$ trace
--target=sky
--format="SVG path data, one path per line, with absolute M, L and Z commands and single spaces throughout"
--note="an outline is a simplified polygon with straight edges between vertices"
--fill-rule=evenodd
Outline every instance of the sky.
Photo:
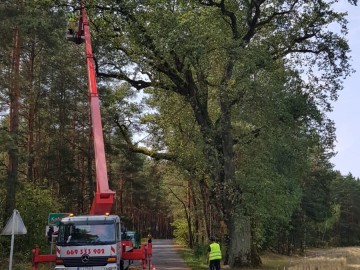
M 349 22 L 348 27 L 349 32 L 347 38 L 350 46 L 352 59 L 351 63 L 356 72 L 344 81 L 344 89 L 339 94 L 339 98 L 333 105 L 333 112 L 327 115 L 335 122 L 337 142 L 335 150 L 338 154 L 333 158 L 331 159 L 331 163 L 334 164 L 334 169 L 340 171 L 342 175 L 346 175 L 350 173 L 355 177 L 360 178 L 360 3 L 356 7 L 343 0 L 336 6 L 336 10 L 349 12 L 347 18 Z

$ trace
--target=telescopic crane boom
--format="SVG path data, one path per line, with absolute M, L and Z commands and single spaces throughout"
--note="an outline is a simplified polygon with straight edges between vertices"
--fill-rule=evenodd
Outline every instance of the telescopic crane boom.
M 130 264 L 135 260 L 141 260 L 143 269 L 152 267 L 152 244 L 148 243 L 138 248 L 134 248 L 132 241 L 121 233 L 121 224 L 120 217 L 115 215 L 109 215 L 113 205 L 115 193 L 109 188 L 105 155 L 104 143 L 100 109 L 100 104 L 96 81 L 95 64 L 92 49 L 89 22 L 84 3 L 84 1 L 81 1 L 80 14 L 77 31 L 74 26 L 69 24 L 69 32 L 66 38 L 78 44 L 85 42 L 86 60 L 88 79 L 88 93 L 90 109 L 92 138 L 94 142 L 96 181 L 96 192 L 88 215 L 75 216 L 71 215 L 65 218 L 60 221 L 55 250 L 56 254 L 44 255 L 39 255 L 39 248 L 33 249 L 33 270 L 36 270 L 39 263 L 56 261 L 55 270 L 91 269 L 96 270 L 104 270 L 108 269 L 125 270 L 125 260 Z M 102 241 L 98 242 L 91 238 L 96 235 Z
M 91 121 L 94 144 L 95 158 L 96 182 L 96 192 L 90 210 L 90 214 L 101 214 L 110 213 L 113 203 L 115 192 L 110 189 L 108 183 L 107 169 L 105 155 L 102 124 L 101 119 L 99 96 L 97 88 L 96 79 L 94 59 L 92 51 L 91 40 L 88 17 L 85 8 L 84 3 L 82 2 L 80 11 L 80 15 L 77 38 L 77 43 L 81 42 L 81 37 L 84 36 L 85 44 L 88 79 L 88 85 L 89 99 L 91 114 Z

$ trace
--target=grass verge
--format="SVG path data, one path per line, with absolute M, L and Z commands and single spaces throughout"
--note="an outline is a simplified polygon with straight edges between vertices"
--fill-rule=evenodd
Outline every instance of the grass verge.
M 353 269 L 346 266 L 346 260 L 343 258 L 334 258 L 332 259 L 325 257 L 308 258 L 300 256 L 288 256 L 271 253 L 264 253 L 261 257 L 262 261 L 262 265 L 257 268 L 241 268 L 241 270 L 307 270 L 324 269 L 329 270 L 336 269 L 340 270 L 347 269 Z M 198 254 L 197 250 L 191 250 L 187 248 L 181 248 L 180 251 L 182 257 L 190 268 L 193 270 L 204 270 L 208 269 L 208 265 L 204 262 L 206 257 L 202 254 Z M 233 270 L 240 270 L 239 268 L 230 268 Z
M 206 270 L 208 269 L 208 265 L 206 262 L 206 247 L 200 246 L 198 246 L 193 249 L 185 248 L 183 247 L 179 248 L 179 253 L 180 251 L 181 256 L 189 267 L 193 270 Z

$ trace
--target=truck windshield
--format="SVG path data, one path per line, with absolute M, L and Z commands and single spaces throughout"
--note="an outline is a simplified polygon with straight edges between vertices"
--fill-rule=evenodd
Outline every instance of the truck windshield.
M 67 224 L 60 224 L 59 231 L 57 239 L 57 245 L 63 246 L 84 245 L 100 245 L 111 244 L 116 242 L 115 228 L 115 223 L 107 224 L 84 224 L 71 223 Z

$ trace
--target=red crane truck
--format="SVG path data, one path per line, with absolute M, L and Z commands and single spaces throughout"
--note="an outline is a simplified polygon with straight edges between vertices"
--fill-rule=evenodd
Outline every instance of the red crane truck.
M 92 50 L 89 23 L 84 3 L 82 2 L 80 10 L 80 14 L 77 31 L 72 31 L 67 35 L 67 39 L 78 44 L 85 43 L 89 98 L 92 130 L 94 143 L 95 157 L 96 183 L 97 189 L 91 207 L 89 215 L 75 216 L 71 215 L 62 219 L 60 223 L 56 242 L 55 255 L 40 255 L 38 247 L 33 250 L 33 270 L 36 270 L 38 263 L 49 262 L 56 262 L 55 270 L 124 270 L 133 260 L 141 260 L 143 268 L 151 267 L 152 244 L 148 243 L 138 248 L 134 248 L 132 241 L 127 239 L 122 239 L 121 222 L 119 216 L 109 214 L 113 205 L 115 192 L 109 189 L 105 156 L 103 135 L 98 93 L 96 82 L 95 65 Z

